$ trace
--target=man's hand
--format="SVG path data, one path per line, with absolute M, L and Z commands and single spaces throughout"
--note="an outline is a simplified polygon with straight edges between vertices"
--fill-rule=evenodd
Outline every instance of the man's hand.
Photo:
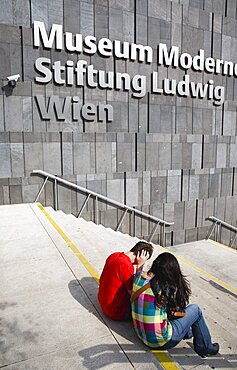
M 145 250 L 143 250 L 139 253 L 141 254 L 138 254 L 136 258 L 137 266 L 137 272 L 142 269 L 142 267 L 144 264 L 149 258 L 149 253 Z

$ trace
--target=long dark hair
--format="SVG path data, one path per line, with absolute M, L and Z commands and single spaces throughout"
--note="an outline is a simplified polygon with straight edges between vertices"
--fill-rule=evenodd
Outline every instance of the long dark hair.
M 181 310 L 184 309 L 189 302 L 189 298 L 191 294 L 190 284 L 181 271 L 178 261 L 174 255 L 166 252 L 161 254 L 154 260 L 150 269 L 147 273 L 153 273 L 154 275 L 150 282 L 152 290 L 156 298 L 156 301 L 158 305 L 162 306 L 164 302 L 168 308 L 173 309 L 173 305 L 175 304 L 176 308 Z

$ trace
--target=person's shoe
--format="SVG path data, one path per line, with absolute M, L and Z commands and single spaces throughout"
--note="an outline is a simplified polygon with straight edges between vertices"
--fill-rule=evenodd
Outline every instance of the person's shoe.
M 204 355 L 200 355 L 201 358 L 203 359 L 207 359 L 208 357 L 216 355 L 219 351 L 219 344 L 217 343 L 213 343 L 213 347 L 211 351 L 208 353 Z

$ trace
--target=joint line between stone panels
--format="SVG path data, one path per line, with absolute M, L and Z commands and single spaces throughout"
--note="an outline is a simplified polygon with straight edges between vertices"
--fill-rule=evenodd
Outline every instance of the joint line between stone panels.
M 29 2 L 30 16 L 30 26 L 31 26 L 33 22 L 32 21 L 32 3 L 30 0 Z
M 23 160 L 24 172 L 25 176 L 27 176 L 26 171 L 26 162 L 25 147 L 25 134 L 26 133 L 22 132 L 22 137 L 23 153 Z
M 24 27 L 20 26 L 21 36 L 21 58 L 22 66 L 21 70 L 22 76 L 22 81 L 24 81 L 24 52 L 23 37 L 23 28 Z
M 232 176 L 232 183 L 231 196 L 234 196 L 234 192 L 235 182 L 235 167 L 233 167 Z
M 196 202 L 195 207 L 196 205 L 195 210 L 195 228 L 197 228 L 197 224 L 198 214 L 198 199 L 196 199 Z
M 61 153 L 60 157 L 61 171 L 62 177 L 64 174 L 63 159 L 63 137 L 62 139 L 63 132 L 61 131 L 59 132 L 60 142 L 60 155 Z
M 180 192 L 180 200 L 182 203 L 183 199 L 183 169 L 181 169 L 181 177 Z
M 222 106 L 222 113 L 221 128 L 221 136 L 225 135 L 224 134 L 224 111 L 225 113 L 224 108 L 224 103 Z
M 138 145 L 137 140 L 138 142 L 137 137 L 137 133 L 135 133 L 135 172 L 137 172 L 137 168 L 138 156 L 138 147 L 137 143 Z
M 124 204 L 126 204 L 126 172 L 124 172 Z
M 147 132 L 149 135 L 150 131 L 150 94 L 151 93 L 147 92 Z
M 93 0 L 93 25 L 94 37 L 96 35 L 95 22 L 96 15 L 95 14 L 95 0 Z
M 204 135 L 202 135 L 202 142 L 201 157 L 201 169 L 205 168 L 203 167 L 204 165 Z
M 225 10 L 224 16 L 227 17 L 227 12 L 228 4 L 228 0 L 225 0 L 225 8 L 224 12 Z
M 134 43 L 136 44 L 137 37 L 136 32 L 136 28 L 137 24 L 136 20 L 137 14 L 137 4 L 136 0 L 134 0 Z
M 85 103 L 85 87 L 83 84 L 82 88 L 82 92 L 83 106 Z M 84 134 L 86 131 L 86 125 L 84 117 L 82 118 L 83 132 Z

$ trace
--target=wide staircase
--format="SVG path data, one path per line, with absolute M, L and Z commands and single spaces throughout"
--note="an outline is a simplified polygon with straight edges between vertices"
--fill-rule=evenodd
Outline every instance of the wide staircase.
M 129 236 L 64 213 L 38 204 L 21 204 L 23 205 L 0 206 L 0 269 L 1 283 L 0 300 L 1 332 L 0 349 L 0 368 L 15 370 L 43 369 L 47 370 L 106 369 L 168 369 L 219 369 L 223 370 L 237 368 L 237 317 L 236 313 L 237 293 L 237 251 L 215 242 L 207 240 L 166 248 L 156 245 L 151 260 L 146 263 L 145 269 L 148 269 L 152 261 L 161 252 L 169 250 L 178 257 L 183 271 L 190 281 L 192 288 L 192 296 L 191 303 L 198 303 L 202 309 L 214 341 L 220 343 L 220 352 L 217 356 L 204 360 L 194 353 L 191 340 L 183 341 L 176 347 L 168 351 L 151 351 L 140 342 L 134 332 L 131 322 L 115 322 L 105 317 L 101 311 L 97 301 L 98 280 L 107 256 L 114 251 L 127 251 L 139 240 Z

